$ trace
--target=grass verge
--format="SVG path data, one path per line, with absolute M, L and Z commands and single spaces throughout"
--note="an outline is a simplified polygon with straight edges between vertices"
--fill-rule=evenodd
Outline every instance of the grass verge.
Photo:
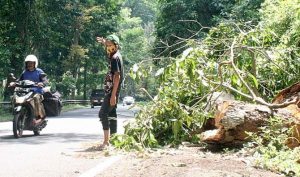
M 63 105 L 62 110 L 62 112 L 65 112 L 74 110 L 82 108 L 87 108 L 87 105 L 77 104 L 65 104 L 67 105 Z
M 0 108 L 0 122 L 2 122 L 11 121 L 13 118 L 12 112 L 11 114 L 9 111 L 5 110 L 2 108 Z

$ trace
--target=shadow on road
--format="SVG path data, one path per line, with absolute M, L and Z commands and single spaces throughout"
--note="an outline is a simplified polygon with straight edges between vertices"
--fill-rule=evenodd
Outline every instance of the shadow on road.
M 3 129 L 5 130 L 0 130 L 0 134 L 5 133 L 8 131 L 13 131 L 9 129 Z
M 10 135 L 0 136 L 0 144 L 3 143 L 23 144 L 36 144 L 53 143 L 68 143 L 84 141 L 90 140 L 94 140 L 98 138 L 100 139 L 100 135 L 98 134 L 88 134 L 70 133 L 58 133 L 54 134 L 41 134 L 40 136 L 36 136 L 28 134 L 22 136 L 21 138 L 17 139 L 12 135 Z
M 83 119 L 81 118 L 88 119 L 99 119 L 98 114 L 99 110 L 83 109 L 78 110 L 80 111 L 76 110 L 62 113 L 60 116 L 54 117 L 47 117 L 47 119 L 59 119 L 63 118 L 68 119 Z M 127 118 L 132 118 L 136 115 L 138 111 L 134 110 L 117 110 L 117 113 L 118 117 Z

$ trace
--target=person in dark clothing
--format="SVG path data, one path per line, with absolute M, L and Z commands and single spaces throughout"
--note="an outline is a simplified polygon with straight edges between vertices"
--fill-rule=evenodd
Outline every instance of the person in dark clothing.
M 101 37 L 97 37 L 97 41 L 105 46 L 108 58 L 109 58 L 109 69 L 106 75 L 104 84 L 105 96 L 99 112 L 99 117 L 103 127 L 104 135 L 104 139 L 102 144 L 99 148 L 103 148 L 109 145 L 109 140 L 111 135 L 117 132 L 117 114 L 116 112 L 118 99 L 122 81 L 123 79 L 123 61 L 119 49 L 120 44 L 119 39 L 116 35 L 112 34 L 105 38 Z
M 10 100 L 12 98 L 9 98 L 13 95 L 14 89 L 13 87 L 10 87 L 10 83 L 13 82 L 17 81 L 16 80 L 16 79 L 13 73 L 10 73 L 7 77 L 7 81 L 5 86 L 4 97 L 4 101 Z

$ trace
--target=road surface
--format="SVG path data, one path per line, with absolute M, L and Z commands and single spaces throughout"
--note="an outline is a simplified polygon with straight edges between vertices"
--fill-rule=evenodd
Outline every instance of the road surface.
M 0 123 L 0 177 L 58 177 L 93 176 L 101 167 L 103 162 L 107 162 L 106 164 L 118 160 L 117 157 L 108 157 L 100 156 L 96 158 L 87 156 L 90 150 L 90 146 L 100 144 L 103 138 L 101 122 L 99 122 L 98 115 L 99 107 L 95 107 L 94 109 L 88 108 L 62 113 L 61 116 L 48 118 L 48 123 L 47 128 L 43 129 L 40 136 L 33 136 L 33 132 L 29 131 L 24 131 L 22 138 L 16 139 L 13 137 L 12 130 L 12 122 L 8 122 Z M 128 120 L 133 118 L 133 111 L 127 109 L 130 107 L 126 106 L 118 105 L 118 133 L 123 133 L 123 124 Z

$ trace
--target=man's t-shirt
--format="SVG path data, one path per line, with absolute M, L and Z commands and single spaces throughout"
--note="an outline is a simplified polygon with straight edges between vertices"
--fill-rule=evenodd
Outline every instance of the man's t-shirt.
M 38 68 L 34 69 L 36 70 L 31 71 L 27 70 L 23 71 L 19 80 L 30 80 L 34 82 L 43 82 L 43 83 L 45 82 L 44 78 L 41 77 L 41 74 L 44 74 L 44 71 L 42 69 Z
M 24 70 L 19 79 L 20 80 L 29 80 L 37 83 L 42 82 L 45 86 L 48 82 L 46 77 L 42 77 L 42 74 L 45 74 L 43 70 L 39 68 L 36 68 L 36 69 L 32 71 L 26 70 Z M 44 93 L 43 89 L 38 87 L 35 87 L 33 88 L 35 93 L 39 93 L 42 94 Z
M 118 51 L 110 58 L 109 63 L 109 69 L 108 73 L 107 73 L 105 78 L 104 89 L 107 94 L 112 92 L 113 86 L 113 79 L 115 71 L 120 73 L 120 80 L 117 91 L 117 95 L 118 95 L 120 90 L 124 75 L 123 62 L 122 57 L 119 51 Z

